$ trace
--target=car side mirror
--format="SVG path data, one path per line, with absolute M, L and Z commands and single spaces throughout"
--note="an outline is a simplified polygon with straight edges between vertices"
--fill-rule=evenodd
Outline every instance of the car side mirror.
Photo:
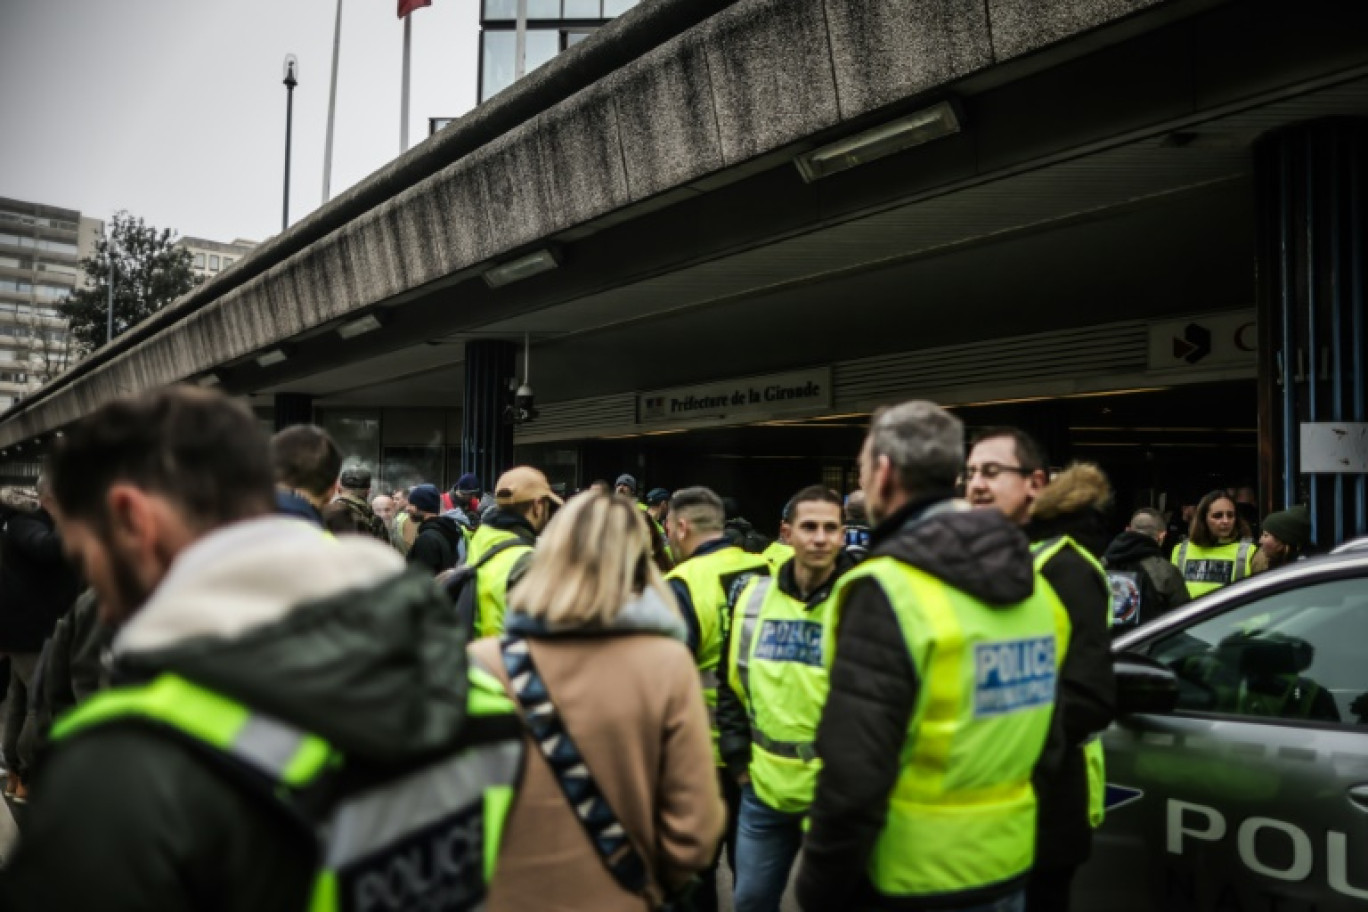
M 1171 669 L 1150 658 L 1134 653 L 1124 652 L 1116 655 L 1113 660 L 1118 715 L 1142 713 L 1167 714 L 1176 707 L 1179 697 L 1179 683 L 1177 677 Z

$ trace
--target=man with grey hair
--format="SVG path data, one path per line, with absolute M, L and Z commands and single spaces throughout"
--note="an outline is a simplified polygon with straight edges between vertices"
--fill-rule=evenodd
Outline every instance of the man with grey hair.
M 1162 547 L 1167 531 L 1167 521 L 1161 512 L 1151 508 L 1139 508 L 1132 516 L 1126 530 L 1112 541 L 1102 557 L 1112 589 L 1113 635 L 1147 622 L 1191 600 L 1181 572 L 1164 557 Z
M 911 401 L 876 413 L 860 455 L 860 478 L 872 529 L 870 558 L 847 573 L 833 594 L 836 634 L 827 699 L 815 750 L 822 760 L 797 886 L 801 908 L 1020 910 L 1033 859 L 1035 806 L 1030 778 L 1047 740 L 1066 630 L 1054 595 L 1038 581 L 1023 531 L 998 510 L 973 510 L 953 496 L 964 462 L 964 431 L 960 420 L 930 401 Z

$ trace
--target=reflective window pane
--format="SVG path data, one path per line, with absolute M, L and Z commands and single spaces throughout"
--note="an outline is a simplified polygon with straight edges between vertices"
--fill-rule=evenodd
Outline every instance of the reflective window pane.
M 483 18 L 487 20 L 512 20 L 516 18 L 516 10 L 517 4 L 516 0 L 484 0 L 483 9 Z
M 597 19 L 601 17 L 601 7 L 600 0 L 564 0 L 564 18 L 569 19 Z
M 1179 709 L 1254 719 L 1284 719 L 1362 725 L 1368 717 L 1368 667 L 1362 660 L 1361 644 L 1368 641 L 1368 588 L 1361 579 L 1333 581 L 1282 592 L 1200 622 L 1157 641 L 1148 654 L 1173 670 L 1180 681 Z
M 528 18 L 533 19 L 547 19 L 554 20 L 561 18 L 561 0 L 528 0 Z
M 560 30 L 541 29 L 527 31 L 526 42 L 526 60 L 525 73 L 529 73 L 548 62 L 560 52 Z
M 610 18 L 620 15 L 638 4 L 639 0 L 604 0 L 604 16 Z
M 483 56 L 482 67 L 482 100 L 489 98 L 511 85 L 514 80 L 515 34 L 511 31 L 484 31 L 482 35 Z

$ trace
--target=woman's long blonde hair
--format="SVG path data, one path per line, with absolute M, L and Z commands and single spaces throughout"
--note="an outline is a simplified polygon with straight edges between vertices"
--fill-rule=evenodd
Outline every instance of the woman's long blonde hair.
M 611 624 L 625 604 L 648 589 L 655 592 L 667 607 L 674 608 L 674 600 L 651 556 L 651 532 L 635 503 L 620 495 L 586 492 L 571 499 L 551 520 L 538 543 L 531 566 L 522 581 L 509 593 L 509 608 L 560 626 L 597 626 Z

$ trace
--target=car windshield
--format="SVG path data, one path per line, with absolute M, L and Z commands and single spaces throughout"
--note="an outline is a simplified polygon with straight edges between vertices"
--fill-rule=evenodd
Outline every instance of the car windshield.
M 1207 619 L 1155 641 L 1146 653 L 1174 671 L 1181 685 L 1178 709 L 1250 717 L 1364 724 L 1368 715 L 1368 675 L 1362 657 L 1362 645 L 1368 642 L 1368 586 L 1360 579 L 1326 582 L 1278 593 Z

